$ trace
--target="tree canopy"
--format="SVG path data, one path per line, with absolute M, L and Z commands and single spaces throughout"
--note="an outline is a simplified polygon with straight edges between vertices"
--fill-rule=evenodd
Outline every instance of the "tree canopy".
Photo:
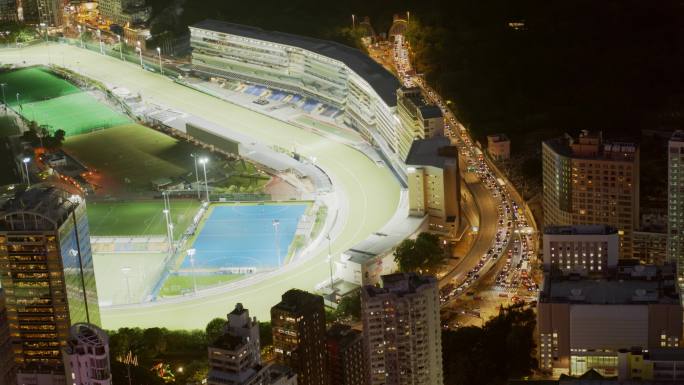
M 405 272 L 433 273 L 446 262 L 447 256 L 440 244 L 440 240 L 437 235 L 425 232 L 421 232 L 415 239 L 407 239 L 401 242 L 396 249 L 394 255 L 400 271 Z

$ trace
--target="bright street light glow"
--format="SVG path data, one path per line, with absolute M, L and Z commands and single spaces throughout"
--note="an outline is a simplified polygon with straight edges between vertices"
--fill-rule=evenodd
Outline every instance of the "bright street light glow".
M 26 157 L 22 159 L 23 163 L 28 163 L 32 160 L 31 159 L 30 157 Z

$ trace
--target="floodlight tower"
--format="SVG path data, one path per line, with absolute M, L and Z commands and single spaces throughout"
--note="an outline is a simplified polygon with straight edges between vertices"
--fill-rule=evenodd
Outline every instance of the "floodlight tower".
M 29 188 L 31 187 L 29 171 L 28 167 L 28 163 L 32 160 L 31 159 L 30 157 L 25 157 L 22 159 L 22 163 L 24 164 L 26 175 L 27 185 Z
M 276 247 L 278 262 L 278 266 L 281 266 L 281 254 L 279 238 L 279 231 L 280 221 L 277 219 L 273 219 L 272 226 L 273 224 L 274 230 L 274 234 Z
M 192 248 L 187 250 L 187 254 L 189 258 L 191 265 L 191 273 L 193 281 L 193 290 L 196 295 L 197 289 L 195 271 L 194 267 L 195 259 L 194 257 L 196 253 L 196 249 Z
M 203 157 L 199 159 L 199 163 L 203 166 L 203 170 L 204 176 L 206 195 L 206 199 L 208 203 L 210 202 L 210 198 L 209 193 L 207 175 L 206 168 L 206 164 L 207 164 L 209 160 L 207 157 Z
M 117 35 L 119 46 L 120 55 L 120 59 L 123 61 L 125 60 L 123 56 L 122 49 L 122 42 L 121 35 Z
M 129 276 L 132 270 L 132 268 L 128 266 L 122 266 L 120 270 L 124 276 L 125 282 L 126 280 L 127 292 L 127 303 L 130 304 L 131 300 L 130 282 L 129 281 L 130 277 Z
M 142 68 L 144 68 L 142 52 L 141 43 L 140 41 L 137 41 L 136 51 L 139 53 L 140 60 L 140 64 Z
M 194 161 L 196 180 L 196 187 L 198 200 L 201 200 L 200 185 L 200 183 L 198 171 L 198 158 L 197 154 L 193 153 L 191 155 Z
M 161 48 L 159 47 L 157 47 L 157 51 L 159 59 L 160 70 L 160 74 L 162 75 L 164 74 L 163 67 L 162 59 L 161 54 Z

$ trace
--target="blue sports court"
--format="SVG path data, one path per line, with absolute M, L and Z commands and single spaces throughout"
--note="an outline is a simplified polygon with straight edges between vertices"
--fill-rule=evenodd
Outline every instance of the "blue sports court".
M 211 269 L 241 267 L 270 268 L 278 266 L 278 243 L 280 250 L 280 258 L 283 262 L 287 255 L 289 247 L 295 235 L 300 218 L 304 214 L 308 204 L 296 204 L 274 205 L 267 204 L 259 205 L 245 205 L 215 206 L 206 220 L 192 247 L 196 249 L 194 269 Z M 189 258 L 185 256 L 181 269 L 189 269 L 191 265 Z M 278 232 L 275 231 L 274 220 L 278 220 Z

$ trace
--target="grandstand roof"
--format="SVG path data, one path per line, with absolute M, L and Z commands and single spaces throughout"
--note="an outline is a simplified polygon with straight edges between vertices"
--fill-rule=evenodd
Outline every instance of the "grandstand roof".
M 401 86 L 396 77 L 360 50 L 335 42 L 275 31 L 269 31 L 256 27 L 209 19 L 193 24 L 191 27 L 225 33 L 297 47 L 332 58 L 344 63 L 352 70 L 367 81 L 388 106 L 396 106 L 396 92 Z

